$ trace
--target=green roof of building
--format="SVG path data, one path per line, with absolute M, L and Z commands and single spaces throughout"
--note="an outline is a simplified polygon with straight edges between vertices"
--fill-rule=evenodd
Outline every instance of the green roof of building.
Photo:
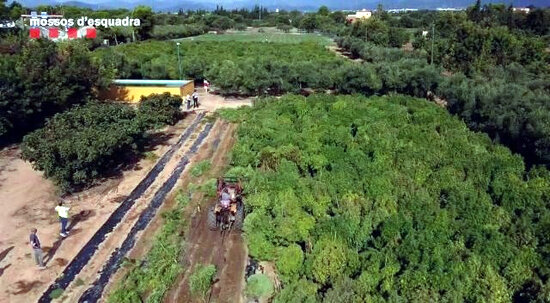
M 193 81 L 191 80 L 156 80 L 134 79 L 115 79 L 114 78 L 113 83 L 117 85 L 125 85 L 148 86 L 164 86 L 181 87 Z

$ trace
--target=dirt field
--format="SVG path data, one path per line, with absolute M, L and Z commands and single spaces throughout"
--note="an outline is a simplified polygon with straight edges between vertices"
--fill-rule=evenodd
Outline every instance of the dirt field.
M 30 164 L 19 159 L 19 151 L 17 146 L 0 151 L 0 201 L 4 210 L 0 214 L 0 302 L 34 302 L 59 275 L 96 231 L 150 170 L 155 163 L 151 160 L 143 159 L 120 176 L 106 180 L 99 185 L 78 194 L 66 198 L 71 209 L 72 221 L 69 225 L 71 232 L 70 236 L 64 240 L 59 237 L 59 224 L 53 208 L 57 200 L 58 194 L 54 185 L 42 177 L 41 173 L 33 170 Z M 94 280 L 97 270 L 113 249 L 119 245 L 124 235 L 143 209 L 148 198 L 160 185 L 158 181 L 152 184 L 150 188 L 129 212 L 124 222 L 120 224 L 116 232 L 120 237 L 109 237 L 99 248 L 94 257 L 78 278 L 80 283 L 85 282 L 81 289 Z M 158 157 L 165 153 L 175 142 L 192 119 L 188 118 L 165 131 L 162 141 L 152 150 Z M 34 264 L 28 242 L 29 229 L 36 226 L 45 254 L 46 270 L 39 270 Z M 201 107 L 199 111 L 212 111 L 220 107 L 235 107 L 250 104 L 251 100 L 226 100 L 218 96 L 206 95 L 201 91 Z M 67 302 L 72 302 L 78 292 L 69 290 L 62 298 Z M 188 146 L 184 145 L 174 158 L 181 155 Z M 167 173 L 162 172 L 158 179 L 164 179 Z M 172 163 L 167 164 L 166 171 L 170 171 Z

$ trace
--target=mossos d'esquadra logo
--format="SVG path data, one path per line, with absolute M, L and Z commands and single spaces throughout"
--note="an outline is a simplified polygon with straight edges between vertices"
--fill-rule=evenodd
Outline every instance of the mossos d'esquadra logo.
M 47 37 L 53 39 L 71 39 L 84 37 L 94 39 L 97 35 L 97 27 L 109 28 L 110 27 L 139 27 L 141 23 L 140 19 L 127 17 L 123 18 L 90 18 L 86 16 L 82 16 L 78 18 L 64 18 L 63 15 L 50 15 L 46 12 L 42 12 L 39 16 L 37 12 L 33 11 L 30 15 L 22 15 L 24 22 L 28 21 L 30 38 L 34 38 Z

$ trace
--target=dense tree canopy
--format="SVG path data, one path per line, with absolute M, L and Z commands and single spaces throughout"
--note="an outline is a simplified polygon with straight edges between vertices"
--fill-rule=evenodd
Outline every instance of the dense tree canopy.
M 69 191 L 76 190 L 92 185 L 97 179 L 116 173 L 128 163 L 143 147 L 146 142 L 146 130 L 160 126 L 166 123 L 173 123 L 180 115 L 181 98 L 165 94 L 143 97 L 137 111 L 130 106 L 118 103 L 109 102 L 105 103 L 91 102 L 56 115 L 47 121 L 45 126 L 25 136 L 21 147 L 23 159 L 32 162 L 33 167 L 44 172 L 45 177 L 50 178 L 63 190 Z
M 253 109 L 242 109 L 238 114 L 225 115 L 241 121 L 230 171 L 246 176 L 247 210 L 245 233 L 251 255 L 262 260 L 274 261 L 284 285 L 274 302 L 360 302 L 405 301 L 508 302 L 514 299 L 545 301 L 549 299 L 550 237 L 550 173 L 544 169 L 526 171 L 522 159 L 503 147 L 493 144 L 487 136 L 469 131 L 464 123 L 452 117 L 444 110 L 424 100 L 401 96 L 387 97 L 331 96 L 319 95 L 307 98 L 294 96 L 259 101 Z
M 14 54 L 0 54 L 0 141 L 25 133 L 41 125 L 45 118 L 71 107 L 75 104 L 84 104 L 93 94 L 93 87 L 105 84 L 100 68 L 92 62 L 89 52 L 84 45 L 77 41 L 69 43 L 59 44 L 43 39 L 35 41 L 28 41 Z M 18 45 L 13 45 L 13 49 L 17 49 Z

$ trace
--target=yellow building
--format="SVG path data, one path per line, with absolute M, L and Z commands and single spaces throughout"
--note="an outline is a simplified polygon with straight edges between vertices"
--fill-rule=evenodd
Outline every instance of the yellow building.
M 142 96 L 147 96 L 151 94 L 161 94 L 167 92 L 173 95 L 177 95 L 183 98 L 187 95 L 193 94 L 194 88 L 194 82 L 191 80 L 145 80 L 123 79 L 115 79 L 112 85 L 107 89 L 99 92 L 99 97 L 104 100 L 124 101 L 134 103 L 139 102 Z

